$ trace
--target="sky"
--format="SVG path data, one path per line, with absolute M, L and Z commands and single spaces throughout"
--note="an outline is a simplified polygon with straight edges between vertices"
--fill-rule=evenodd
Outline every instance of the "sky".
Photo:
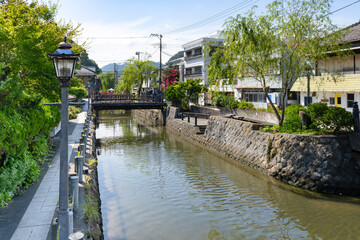
M 186 0 L 179 1 L 161 0 L 69 0 L 50 0 L 50 2 L 58 4 L 57 20 L 70 22 L 74 25 L 81 24 L 82 32 L 81 36 L 75 40 L 81 43 L 87 42 L 87 51 L 91 59 L 95 60 L 100 67 L 114 62 L 121 63 L 133 57 L 137 57 L 134 53 L 139 52 L 143 60 L 146 53 L 151 55 L 151 60 L 159 62 L 160 58 L 159 37 L 150 37 L 151 34 L 162 34 L 163 49 L 162 62 L 166 63 L 170 57 L 182 49 L 182 45 L 193 40 L 203 37 L 222 29 L 222 26 L 227 18 L 239 14 L 244 14 L 254 5 L 258 5 L 258 11 L 264 11 L 266 5 L 272 2 L 272 0 Z M 357 3 L 331 15 L 333 22 L 342 28 L 360 21 L 360 0 Z M 332 10 L 336 10 L 357 1 L 357 0 L 333 0 Z M 196 25 L 185 31 L 175 31 L 207 19 L 215 15 L 218 16 L 211 23 Z

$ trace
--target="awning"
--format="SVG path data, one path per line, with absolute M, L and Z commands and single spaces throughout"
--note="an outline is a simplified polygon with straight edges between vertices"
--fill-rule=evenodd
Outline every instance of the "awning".
M 335 81 L 332 76 L 316 76 L 310 78 L 310 91 L 313 92 L 360 92 L 360 74 L 353 74 L 351 75 L 346 75 L 337 77 Z M 307 77 L 301 77 L 296 81 L 290 91 L 304 92 L 308 91 L 307 90 Z

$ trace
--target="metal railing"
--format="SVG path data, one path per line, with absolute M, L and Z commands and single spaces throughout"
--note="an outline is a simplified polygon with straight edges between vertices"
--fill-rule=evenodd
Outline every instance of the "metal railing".
M 154 103 L 159 103 L 163 102 L 164 98 L 164 95 L 145 94 L 143 95 L 138 96 L 127 94 L 128 95 L 120 94 L 103 94 L 95 96 L 94 101 L 97 102 L 124 102 L 128 103 L 133 102 Z

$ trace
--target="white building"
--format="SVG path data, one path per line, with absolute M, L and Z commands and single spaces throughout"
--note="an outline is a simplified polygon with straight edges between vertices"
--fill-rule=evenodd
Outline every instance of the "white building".
M 262 87 L 259 81 L 258 81 L 253 78 L 246 78 L 242 80 L 238 80 L 236 85 L 234 87 L 234 97 L 240 101 L 244 100 L 253 104 L 255 108 L 263 108 L 267 109 L 269 102 L 266 97 Z M 273 104 L 278 105 L 280 104 L 281 81 L 280 78 L 278 81 L 272 81 L 268 86 L 268 93 L 271 100 Z
M 192 41 L 181 46 L 184 50 L 184 72 L 185 70 L 184 78 L 185 82 L 188 79 L 195 79 L 199 78 L 203 80 L 202 83 L 206 86 L 210 85 L 209 84 L 207 69 L 210 61 L 210 55 L 204 56 L 204 44 L 207 42 L 211 42 L 214 47 L 221 45 L 224 39 L 220 35 L 221 31 L 216 31 L 218 32 L 208 35 L 210 36 L 200 38 Z M 201 95 L 199 101 L 199 105 L 204 105 L 206 101 L 204 95 Z

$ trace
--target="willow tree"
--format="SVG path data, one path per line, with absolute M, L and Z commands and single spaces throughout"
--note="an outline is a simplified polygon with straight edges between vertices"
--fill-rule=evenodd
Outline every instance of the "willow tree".
M 277 0 L 267 6 L 266 13 L 256 15 L 253 8 L 246 16 L 239 15 L 227 20 L 222 33 L 224 37 L 224 47 L 217 49 L 210 63 L 209 70 L 209 76 L 213 82 L 221 77 L 225 68 L 229 68 L 228 72 L 240 80 L 246 77 L 252 78 L 260 83 L 267 99 L 274 110 L 281 126 L 284 119 L 285 110 L 280 114 L 268 94 L 268 87 L 272 81 L 282 82 L 282 103 L 284 103 L 287 95 L 293 83 L 301 76 L 306 75 L 310 67 L 314 67 L 317 60 L 329 58 L 329 51 L 334 55 L 342 53 L 341 48 L 339 44 L 344 33 L 333 24 L 330 18 L 331 0 Z
M 137 95 L 139 96 L 141 92 L 144 81 L 149 78 L 156 79 L 158 69 L 151 60 L 138 60 L 134 58 L 133 58 L 129 60 L 126 66 L 123 70 L 123 74 L 121 78 L 121 80 L 118 86 L 117 85 L 117 90 L 128 92 L 129 92 L 135 87 L 137 87 Z
M 99 76 L 101 83 L 101 91 L 103 92 L 107 92 L 107 90 L 111 88 L 115 88 L 115 80 L 114 73 L 112 72 L 107 72 L 105 73 L 99 74 Z

